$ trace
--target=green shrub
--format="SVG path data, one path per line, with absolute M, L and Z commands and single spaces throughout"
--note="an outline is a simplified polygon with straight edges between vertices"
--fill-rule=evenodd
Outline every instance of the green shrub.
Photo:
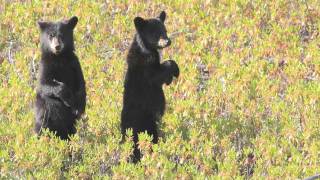
M 88 179 L 92 178 L 137 179 L 149 178 L 154 179 L 220 179 L 222 175 L 227 179 L 231 178 L 240 179 L 274 179 L 283 178 L 290 179 L 303 178 L 320 172 L 320 60 L 320 40 L 319 36 L 320 20 L 320 6 L 318 1 L 288 1 L 284 0 L 260 1 L 207 1 L 203 0 L 189 1 L 177 1 L 161 0 L 140 2 L 136 1 L 37 1 L 3 1 L 0 6 L 0 179 L 59 179 L 63 178 Z M 134 34 L 133 18 L 138 15 L 145 17 L 155 16 L 162 10 L 166 10 L 168 15 L 167 28 L 173 39 L 173 44 L 164 51 L 163 58 L 176 60 L 181 69 L 181 77 L 171 86 L 166 86 L 167 111 L 161 124 L 161 138 L 159 144 L 152 145 L 147 134 L 141 134 L 141 147 L 144 155 L 140 163 L 134 164 L 127 162 L 131 152 L 132 141 L 121 142 L 119 123 L 122 104 L 123 80 L 126 67 L 125 56 Z M 75 31 L 76 52 L 79 57 L 87 84 L 88 100 L 85 117 L 77 124 L 78 132 L 69 143 L 59 140 L 49 133 L 52 138 L 45 137 L 37 138 L 33 132 L 34 120 L 34 110 L 33 106 L 40 55 L 38 20 L 59 20 L 76 14 L 80 19 Z

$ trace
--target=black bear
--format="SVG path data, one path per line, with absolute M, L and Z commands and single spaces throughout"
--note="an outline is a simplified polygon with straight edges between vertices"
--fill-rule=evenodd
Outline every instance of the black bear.
M 74 52 L 75 51 L 74 44 L 73 31 L 79 19 L 75 16 L 67 20 L 56 22 L 38 22 L 41 33 L 40 37 L 41 49 L 41 56 L 39 78 L 39 85 L 36 92 L 35 113 L 36 117 L 35 130 L 38 135 L 40 135 L 43 128 L 47 128 L 58 136 L 64 140 L 68 140 L 70 135 L 74 134 L 76 131 L 75 126 L 76 120 L 84 113 L 86 104 L 86 98 L 85 83 L 81 67 L 78 59 Z
M 169 60 L 160 63 L 161 59 L 160 50 L 170 45 L 171 41 L 167 36 L 167 32 L 164 23 L 167 14 L 163 11 L 158 18 L 144 19 L 140 17 L 136 17 L 134 20 L 136 31 L 135 35 L 127 56 L 127 62 L 128 66 L 125 78 L 123 102 L 123 109 L 121 115 L 121 133 L 124 140 L 127 128 L 132 128 L 133 132 L 134 148 L 134 152 L 133 161 L 136 162 L 140 160 L 141 156 L 138 147 L 138 133 L 147 131 L 146 132 L 153 137 L 153 143 L 158 143 L 158 128 L 157 124 L 161 119 L 165 110 L 165 98 L 162 86 L 164 83 L 168 85 L 172 82 L 173 77 L 179 77 L 179 68 L 175 61 Z

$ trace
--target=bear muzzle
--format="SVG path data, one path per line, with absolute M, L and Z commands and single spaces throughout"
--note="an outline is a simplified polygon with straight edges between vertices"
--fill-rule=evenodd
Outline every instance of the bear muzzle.
M 50 43 L 50 45 L 51 51 L 55 54 L 59 54 L 62 50 L 64 46 L 63 47 L 63 43 L 60 42 L 58 38 L 54 37 L 54 39 L 53 37 Z
M 168 38 L 160 38 L 158 42 L 158 47 L 161 49 L 167 47 L 171 45 L 171 40 Z

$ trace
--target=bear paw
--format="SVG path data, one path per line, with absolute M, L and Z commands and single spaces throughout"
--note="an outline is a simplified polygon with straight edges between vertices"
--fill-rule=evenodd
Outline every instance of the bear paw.
M 172 75 L 173 76 L 177 78 L 179 76 L 180 72 L 179 68 L 175 61 L 171 60 L 168 60 L 164 62 L 164 63 L 168 68 Z

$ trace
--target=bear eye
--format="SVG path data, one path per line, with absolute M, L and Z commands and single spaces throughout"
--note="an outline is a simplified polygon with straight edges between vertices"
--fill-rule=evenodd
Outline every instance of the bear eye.
M 49 37 L 52 38 L 54 37 L 54 34 L 53 33 L 49 33 Z

